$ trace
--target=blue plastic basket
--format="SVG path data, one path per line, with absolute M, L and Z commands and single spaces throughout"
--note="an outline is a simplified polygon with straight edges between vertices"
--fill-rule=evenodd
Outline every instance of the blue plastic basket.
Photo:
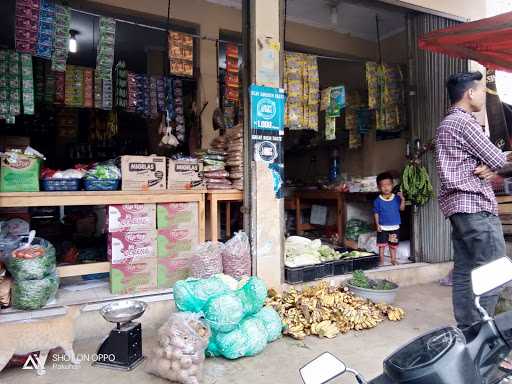
M 61 179 L 55 178 L 53 179 L 45 179 L 41 180 L 41 186 L 43 191 L 79 191 L 81 184 L 81 179 Z
M 119 189 L 120 179 L 85 179 L 84 186 L 85 190 L 90 191 L 114 191 Z

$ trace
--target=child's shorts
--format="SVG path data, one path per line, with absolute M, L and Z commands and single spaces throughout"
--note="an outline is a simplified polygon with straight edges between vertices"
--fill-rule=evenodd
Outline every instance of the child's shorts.
M 398 230 L 389 231 L 385 231 L 377 232 L 377 245 L 379 248 L 388 246 L 391 248 L 395 249 L 398 247 L 399 241 L 399 230 L 397 229 Z

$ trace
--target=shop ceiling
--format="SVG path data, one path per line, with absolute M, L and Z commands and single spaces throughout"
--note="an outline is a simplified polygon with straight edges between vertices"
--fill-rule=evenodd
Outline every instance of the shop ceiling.
M 398 7 L 374 5 L 375 1 L 371 3 L 363 1 L 343 0 L 287 0 L 287 20 L 310 26 L 334 31 L 371 41 L 377 41 L 376 18 L 378 15 L 381 38 L 388 38 L 404 31 L 405 27 L 405 16 L 407 11 Z M 241 8 L 241 0 L 205 0 L 209 2 L 231 7 Z

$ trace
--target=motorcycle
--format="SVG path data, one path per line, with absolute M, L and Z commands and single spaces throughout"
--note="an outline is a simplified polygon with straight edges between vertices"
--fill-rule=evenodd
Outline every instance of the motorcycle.
M 500 376 L 498 366 L 512 350 L 512 311 L 500 314 L 494 318 L 490 316 L 480 303 L 481 297 L 495 292 L 512 282 L 512 262 L 508 257 L 504 257 L 473 270 L 471 276 L 476 308 L 481 316 L 481 320 L 469 328 L 462 331 L 455 327 L 447 326 L 428 332 L 397 350 L 384 360 L 382 374 L 369 382 L 357 371 L 348 367 L 340 360 L 329 353 L 324 353 L 301 368 L 300 373 L 304 384 L 324 384 L 346 373 L 354 375 L 358 384 L 494 384 L 506 382 L 506 377 Z

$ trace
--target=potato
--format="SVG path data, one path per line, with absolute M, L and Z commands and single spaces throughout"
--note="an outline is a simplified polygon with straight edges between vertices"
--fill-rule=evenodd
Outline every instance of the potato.
M 170 361 L 174 359 L 174 350 L 172 346 L 168 346 L 164 348 L 165 354 L 165 356 L 164 357 Z
M 192 365 L 192 358 L 189 356 L 183 356 L 180 360 L 181 367 L 186 370 L 190 368 Z
M 174 346 L 180 349 L 182 349 L 186 348 L 187 344 L 185 340 L 183 338 L 174 336 L 176 337 L 174 337 L 171 338 L 170 343 Z
M 167 371 L 165 378 L 166 378 L 172 382 L 176 382 L 177 380 L 177 374 L 175 372 L 171 371 Z
M 187 371 L 181 370 L 180 369 L 177 373 L 177 378 L 176 376 L 177 381 L 181 382 L 182 383 L 188 383 L 189 376 Z
M 157 358 L 165 358 L 165 353 L 164 348 L 160 347 L 157 347 L 154 351 L 154 356 Z
M 171 370 L 176 373 L 180 372 L 181 370 L 181 365 L 179 360 L 173 360 L 171 363 Z
M 171 363 L 169 360 L 165 359 L 160 359 L 158 362 L 158 371 L 161 375 L 165 375 L 169 372 L 171 367 Z
M 159 342 L 160 346 L 165 347 L 170 345 L 170 338 L 167 336 L 162 336 L 161 338 L 160 336 Z
M 192 364 L 188 370 L 191 377 L 192 376 L 196 376 L 199 371 L 200 371 L 200 366 L 196 364 Z
M 184 356 L 183 351 L 182 349 L 175 348 L 174 351 L 174 358 L 175 360 L 179 360 Z

